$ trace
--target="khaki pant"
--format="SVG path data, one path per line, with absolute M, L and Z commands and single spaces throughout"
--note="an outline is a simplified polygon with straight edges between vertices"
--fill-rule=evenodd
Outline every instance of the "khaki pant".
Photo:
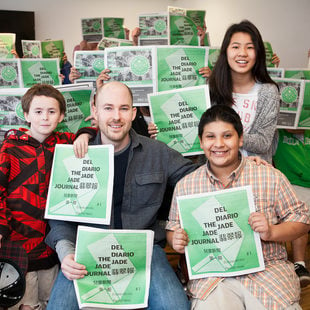
M 37 310 L 44 310 L 47 305 L 52 287 L 58 273 L 58 265 L 55 265 L 53 268 L 29 272 L 26 275 L 26 288 L 25 293 L 21 301 L 16 305 L 8 309 L 10 310 L 18 310 L 21 305 L 29 306 Z
M 237 279 L 228 278 L 220 282 L 216 287 L 205 300 L 201 300 L 194 298 L 192 301 L 191 310 L 204 310 L 208 309 L 217 310 L 258 310 L 266 310 L 266 309 L 259 300 L 254 297 Z M 288 310 L 301 310 L 300 304 L 294 303 L 296 304 L 291 305 L 286 308 Z

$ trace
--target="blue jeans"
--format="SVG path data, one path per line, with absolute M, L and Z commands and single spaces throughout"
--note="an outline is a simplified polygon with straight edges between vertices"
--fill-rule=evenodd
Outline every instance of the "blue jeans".
M 148 306 L 148 310 L 190 310 L 190 304 L 180 282 L 176 276 L 167 259 L 165 253 L 161 247 L 157 245 L 154 245 L 151 266 L 151 276 Z M 61 270 L 54 284 L 48 304 L 47 310 L 79 310 L 74 288 L 73 281 L 68 280 L 63 274 Z

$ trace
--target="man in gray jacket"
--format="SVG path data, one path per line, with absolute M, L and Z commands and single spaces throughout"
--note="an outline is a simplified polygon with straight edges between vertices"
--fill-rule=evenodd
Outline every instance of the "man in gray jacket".
M 97 92 L 96 105 L 94 109 L 94 114 L 99 126 L 99 131 L 92 144 L 114 144 L 114 174 L 113 205 L 110 226 L 101 225 L 102 228 L 131 229 L 152 229 L 155 233 L 155 237 L 151 268 L 151 278 L 148 309 L 189 309 L 189 303 L 182 287 L 166 258 L 165 253 L 161 247 L 165 240 L 164 227 L 160 227 L 158 217 L 159 210 L 163 202 L 166 186 L 174 186 L 182 177 L 198 168 L 177 152 L 160 142 L 138 135 L 131 127 L 132 122 L 135 117 L 136 111 L 132 104 L 132 94 L 127 86 L 118 82 L 111 82 L 101 87 Z M 75 294 L 72 280 L 84 277 L 87 272 L 84 266 L 74 261 L 74 250 L 76 237 L 77 223 L 50 220 L 51 230 L 48 235 L 46 241 L 50 246 L 56 250 L 61 263 L 61 270 L 55 283 L 48 305 L 48 309 L 78 309 L 77 300 Z

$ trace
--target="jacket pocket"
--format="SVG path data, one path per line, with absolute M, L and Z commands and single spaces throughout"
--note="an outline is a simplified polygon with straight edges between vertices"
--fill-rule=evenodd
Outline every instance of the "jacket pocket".
M 133 199 L 137 205 L 144 205 L 144 207 L 148 207 L 148 206 L 161 203 L 166 185 L 166 182 L 164 182 L 164 174 L 161 172 L 153 172 L 155 173 L 139 174 L 135 174 L 135 182 L 134 187 L 136 188 L 132 191 L 133 195 Z

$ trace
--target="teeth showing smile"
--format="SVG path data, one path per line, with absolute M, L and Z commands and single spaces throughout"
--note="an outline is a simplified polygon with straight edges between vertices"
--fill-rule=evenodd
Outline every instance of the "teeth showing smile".
M 121 128 L 121 125 L 111 125 L 112 128 Z
M 248 62 L 244 60 L 239 60 L 235 62 L 242 64 L 246 64 Z
M 226 153 L 226 151 L 211 151 L 215 154 L 218 155 L 222 155 Z

